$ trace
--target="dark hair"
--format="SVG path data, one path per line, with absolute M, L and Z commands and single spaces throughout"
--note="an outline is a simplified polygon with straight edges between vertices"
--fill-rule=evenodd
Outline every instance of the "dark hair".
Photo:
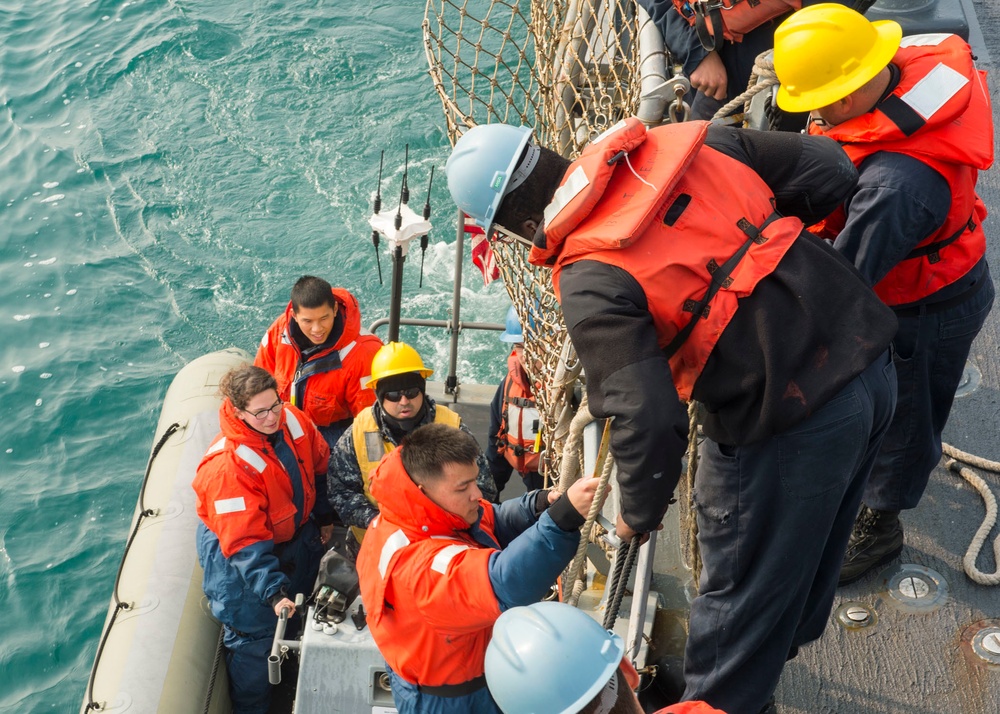
M 544 147 L 539 147 L 541 153 L 537 164 L 522 184 L 505 196 L 499 206 L 494 218 L 494 222 L 513 231 L 518 230 L 524 221 L 541 216 L 562 179 L 571 162 L 555 152 Z M 533 236 L 523 236 L 530 241 Z
M 412 480 L 418 483 L 441 478 L 445 464 L 475 464 L 480 454 L 479 446 L 472 436 L 458 428 L 438 423 L 432 423 L 417 428 L 401 441 L 401 459 L 404 468 Z
M 291 300 L 293 311 L 297 312 L 303 307 L 308 309 L 317 308 L 327 305 L 335 307 L 335 299 L 332 293 L 332 287 L 327 281 L 314 276 L 306 275 L 298 278 L 291 291 Z
M 642 714 L 643 711 L 629 685 L 623 672 L 619 666 L 613 676 L 617 678 L 617 697 L 614 705 L 607 714 Z M 605 687 L 601 689 L 589 703 L 579 710 L 579 714 L 592 714 L 598 710 Z
M 244 364 L 231 369 L 222 376 L 219 383 L 219 393 L 231 402 L 236 409 L 244 410 L 253 397 L 270 389 L 277 391 L 277 382 L 273 375 L 265 369 L 249 364 Z

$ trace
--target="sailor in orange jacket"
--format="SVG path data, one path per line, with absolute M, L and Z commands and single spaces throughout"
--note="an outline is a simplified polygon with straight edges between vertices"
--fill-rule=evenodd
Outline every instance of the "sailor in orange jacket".
M 197 534 L 198 557 L 204 572 L 203 587 L 213 614 L 223 623 L 231 697 L 235 713 L 266 713 L 270 696 L 266 665 L 278 615 L 285 606 L 295 613 L 291 598 L 298 592 L 311 593 L 333 517 L 324 486 L 329 450 L 318 430 L 302 412 L 278 399 L 275 378 L 260 367 L 245 365 L 226 373 L 219 384 L 225 399 L 220 409 L 221 431 L 201 461 L 192 486 L 197 496 L 197 511 L 201 521 Z
M 548 490 L 533 491 L 497 506 L 483 499 L 476 485 L 478 446 L 470 434 L 443 424 L 429 424 L 412 431 L 397 448 L 383 458 L 372 477 L 371 492 L 381 511 L 368 528 L 357 562 L 362 597 L 372 635 L 390 670 L 392 692 L 399 714 L 491 714 L 499 711 L 484 684 L 484 655 L 494 622 L 506 608 L 535 602 L 546 594 L 577 548 L 580 527 L 595 495 L 597 479 L 578 480 L 563 496 Z
M 687 410 L 680 400 L 697 399 L 705 408 L 697 485 L 693 495 L 703 567 L 685 651 L 685 700 L 702 700 L 722 710 L 757 713 L 768 703 L 788 657 L 823 633 L 834 601 L 837 573 L 865 483 L 890 420 L 895 396 L 895 376 L 888 349 L 897 321 L 842 255 L 802 227 L 828 214 L 852 188 L 858 174 L 834 141 L 787 132 L 745 131 L 696 121 L 646 129 L 638 119 L 629 117 L 590 142 L 575 162 L 532 143 L 530 128 L 487 123 L 464 132 L 447 163 L 448 186 L 458 206 L 485 227 L 531 242 L 530 263 L 549 267 L 568 331 L 586 375 L 589 409 L 596 418 L 612 417 L 610 439 L 620 497 L 619 538 L 652 531 L 660 524 L 677 483 L 687 445 Z
M 293 285 L 290 301 L 283 315 L 274 322 L 263 336 L 254 363 L 272 373 L 278 381 L 278 394 L 282 399 L 303 410 L 320 430 L 331 449 L 359 412 L 375 402 L 375 393 L 367 386 L 373 357 L 382 345 L 381 340 L 361 327 L 360 311 L 356 298 L 344 288 L 333 288 L 324 279 L 304 275 Z
M 992 165 L 995 150 L 993 117 L 985 71 L 976 69 L 970 46 L 957 35 L 944 33 L 902 36 L 902 27 L 894 21 L 872 22 L 850 10 L 833 4 L 813 6 L 794 14 L 775 31 L 775 70 L 782 83 L 777 94 L 779 106 L 814 112 L 809 132 L 838 140 L 859 171 L 859 182 L 838 210 L 821 225 L 822 234 L 853 263 L 883 301 L 893 308 L 900 326 L 893 340 L 899 395 L 894 417 L 864 492 L 863 501 L 841 569 L 840 584 L 850 583 L 901 553 L 904 540 L 899 511 L 916 508 L 942 453 L 942 434 L 974 340 L 991 310 L 995 290 L 986 258 L 985 207 L 976 192 L 978 173 Z

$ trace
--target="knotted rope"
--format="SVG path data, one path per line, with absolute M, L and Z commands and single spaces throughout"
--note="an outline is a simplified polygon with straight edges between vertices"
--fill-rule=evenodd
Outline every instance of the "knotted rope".
M 986 482 L 972 470 L 961 465 L 963 463 L 984 470 L 1000 474 L 1000 463 L 987 460 L 961 451 L 946 443 L 942 447 L 944 454 L 948 457 L 945 466 L 966 480 L 983 498 L 986 508 L 985 518 L 973 538 L 963 558 L 963 567 L 969 578 L 982 585 L 1000 585 L 1000 534 L 995 538 L 993 544 L 994 558 L 998 569 L 992 573 L 984 573 L 976 567 L 976 561 L 985 542 L 997 519 L 997 501 Z
M 749 111 L 749 105 L 752 98 L 761 92 L 779 83 L 774 69 L 773 60 L 768 51 L 757 56 L 748 83 L 748 89 L 729 102 L 717 111 L 713 119 L 723 119 L 738 108 L 743 107 L 745 111 Z

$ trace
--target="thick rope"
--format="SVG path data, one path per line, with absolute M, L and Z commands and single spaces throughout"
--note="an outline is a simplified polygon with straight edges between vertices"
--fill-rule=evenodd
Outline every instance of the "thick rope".
M 687 468 L 679 501 L 683 510 L 681 514 L 681 521 L 687 537 L 684 549 L 685 562 L 692 572 L 695 588 L 697 589 L 702 565 L 697 541 L 698 529 L 693 498 L 694 483 L 698 466 L 698 428 L 700 419 L 699 402 L 691 401 L 688 406 L 689 424 L 689 434 L 687 456 Z
M 576 554 L 567 570 L 563 582 L 572 585 L 570 593 L 566 600 L 569 604 L 576 606 L 585 588 L 586 584 L 582 576 L 586 555 L 587 548 L 593 531 L 593 527 L 602 508 L 604 500 L 610 489 L 610 477 L 614 467 L 614 460 L 609 456 L 610 448 L 610 419 L 605 425 L 599 450 L 595 471 L 600 473 L 600 479 L 595 496 L 588 513 L 585 523 L 581 529 L 581 534 Z
M 737 109 L 742 107 L 749 112 L 749 104 L 753 97 L 779 83 L 775 72 L 772 58 L 765 52 L 757 56 L 750 77 L 747 90 L 729 102 L 717 111 L 713 119 L 723 119 Z M 763 78 L 759 82 L 757 78 Z
M 948 444 L 942 444 L 943 451 L 948 458 L 944 466 L 964 478 L 983 498 L 986 509 L 986 515 L 970 544 L 963 559 L 963 567 L 969 578 L 978 584 L 990 586 L 1000 584 L 1000 534 L 995 538 L 993 543 L 994 559 L 998 569 L 992 573 L 984 573 L 976 567 L 976 562 L 983 546 L 997 519 L 997 501 L 986 482 L 978 475 L 970 469 L 962 466 L 962 462 L 984 470 L 1000 473 L 1000 463 L 987 460 L 961 451 Z
M 617 619 L 623 597 L 627 589 L 627 584 L 635 565 L 640 547 L 641 534 L 637 534 L 628 542 L 623 541 L 616 552 L 614 569 L 609 586 L 608 604 L 603 623 L 604 629 L 612 630 Z

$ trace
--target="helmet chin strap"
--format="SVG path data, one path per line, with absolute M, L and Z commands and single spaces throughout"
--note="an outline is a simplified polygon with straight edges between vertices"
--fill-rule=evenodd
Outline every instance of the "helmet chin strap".
M 532 241 L 528 239 L 516 232 L 511 230 L 506 227 L 499 224 L 494 224 L 494 230 L 530 249 L 533 245 Z

